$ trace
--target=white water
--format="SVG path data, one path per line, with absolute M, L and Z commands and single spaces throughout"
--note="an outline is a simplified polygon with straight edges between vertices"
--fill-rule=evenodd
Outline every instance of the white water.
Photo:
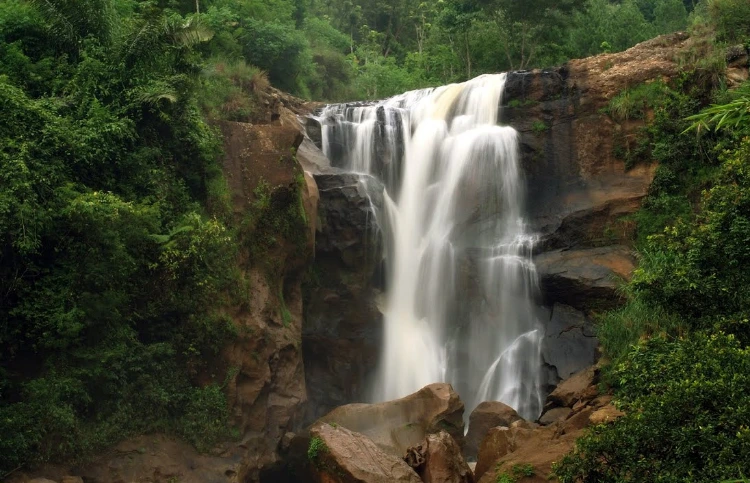
M 367 106 L 329 105 L 321 115 L 324 152 L 337 164 L 356 172 L 374 174 L 386 185 L 383 231 L 386 237 L 388 275 L 384 341 L 379 368 L 372 389 L 372 400 L 387 400 L 405 396 L 428 384 L 443 381 L 452 383 L 467 405 L 467 414 L 483 400 L 500 400 L 514 407 L 522 416 L 533 419 L 541 412 L 540 357 L 541 333 L 536 315 L 537 276 L 531 257 L 535 237 L 526 232 L 523 217 L 524 184 L 519 169 L 517 134 L 512 128 L 497 126 L 497 116 L 506 75 L 485 75 L 465 83 L 411 92 Z

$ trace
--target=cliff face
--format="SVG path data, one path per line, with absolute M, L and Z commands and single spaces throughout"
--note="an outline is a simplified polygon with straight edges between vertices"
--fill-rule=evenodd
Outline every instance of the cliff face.
M 211 372 L 227 375 L 225 386 L 233 427 L 238 439 L 220 444 L 206 454 L 200 454 L 188 444 L 164 435 L 145 435 L 126 440 L 94 460 L 78 467 L 52 467 L 40 469 L 40 474 L 58 481 L 65 475 L 80 475 L 86 481 L 101 483 L 140 481 L 202 483 L 238 483 L 259 480 L 261 471 L 278 461 L 278 449 L 285 437 L 302 423 L 307 394 L 302 356 L 303 299 L 302 283 L 312 262 L 317 211 L 317 188 L 311 177 L 305 175 L 295 155 L 303 137 L 296 114 L 307 110 L 299 101 L 273 90 L 264 97 L 263 122 L 259 124 L 224 122 L 218 123 L 224 142 L 223 167 L 240 242 L 237 264 L 243 275 L 244 285 L 237 288 L 243 301 L 223 309 L 236 327 L 237 336 L 224 347 L 219 358 L 209 364 Z
M 618 124 L 602 111 L 613 97 L 625 89 L 656 80 L 668 80 L 679 75 L 678 55 L 690 45 L 685 34 L 674 34 L 643 43 L 625 52 L 572 61 L 560 68 L 509 73 L 499 113 L 501 123 L 513 126 L 520 134 L 520 144 L 527 189 L 527 219 L 533 230 L 542 236 L 534 257 L 541 282 L 546 330 L 543 354 L 546 363 L 548 387 L 595 361 L 596 344 L 589 313 L 619 304 L 618 281 L 629 278 L 636 262 L 628 246 L 635 228 L 627 216 L 637 211 L 655 173 L 655 165 L 641 165 L 626 170 L 625 161 L 616 155 L 616 143 L 632 143 L 644 120 L 633 120 Z M 363 400 L 367 378 L 376 360 L 376 336 L 382 318 L 374 308 L 381 289 L 377 282 L 377 271 L 371 263 L 354 265 L 346 260 L 345 252 L 365 246 L 371 226 L 341 228 L 328 224 L 322 219 L 318 234 L 347 246 L 332 258 L 331 244 L 317 244 L 315 264 L 325 276 L 310 294 L 311 303 L 305 307 L 304 348 L 308 384 L 317 389 L 310 393 L 312 418 L 340 403 Z M 348 209 L 338 200 L 338 186 L 322 191 L 320 209 L 353 220 L 369 200 L 360 193 L 356 203 L 350 196 Z M 308 136 L 320 146 L 320 127 L 313 119 L 306 120 Z M 312 163 L 314 171 L 327 171 L 333 178 L 343 176 L 324 162 Z M 363 261 L 367 258 L 362 252 L 355 257 Z M 354 302 L 367 310 L 352 309 Z M 471 287 L 471 279 L 458 282 Z M 466 226 L 465 233 L 471 233 L 474 227 Z

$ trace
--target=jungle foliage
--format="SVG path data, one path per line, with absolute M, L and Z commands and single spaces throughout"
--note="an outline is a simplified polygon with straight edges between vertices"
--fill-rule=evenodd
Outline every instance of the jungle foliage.
M 622 150 L 632 164 L 658 160 L 656 175 L 641 210 L 635 216 L 638 234 L 635 244 L 641 263 L 624 289 L 627 305 L 600 317 L 598 331 L 608 364 L 604 375 L 626 416 L 612 423 L 592 428 L 577 444 L 576 450 L 559 462 L 554 471 L 561 482 L 643 481 L 698 482 L 734 481 L 750 472 L 750 381 L 747 377 L 750 360 L 750 297 L 748 292 L 750 257 L 750 121 L 748 117 L 750 82 L 728 90 L 717 64 L 708 55 L 671 85 L 638 86 L 614 99 L 609 112 L 616 120 L 639 115 L 645 109 L 652 115 L 635 146 Z M 747 2 L 710 2 L 701 9 L 708 26 L 719 38 L 747 41 L 746 25 L 732 22 L 747 14 Z
M 236 264 L 241 227 L 232 226 L 225 182 L 219 169 L 220 139 L 208 120 L 248 121 L 258 114 L 260 95 L 271 85 L 304 97 L 325 100 L 378 98 L 415 88 L 462 80 L 486 72 L 551 65 L 575 57 L 624 49 L 658 34 L 703 25 L 712 41 L 740 43 L 748 41 L 747 1 L 741 0 L 533 0 L 148 0 L 6 0 L 0 3 L 0 410 L 0 477 L 17 468 L 84 457 L 132 434 L 162 430 L 180 436 L 204 450 L 230 433 L 223 385 L 227 374 L 208 371 L 221 346 L 237 334 L 221 309 L 226 304 L 245 303 L 236 288 L 245 286 Z M 663 333 L 667 339 L 653 349 L 671 354 L 724 343 L 728 361 L 740 361 L 747 342 L 748 223 L 748 131 L 742 118 L 729 129 L 707 116 L 701 137 L 683 133 L 712 94 L 717 106 L 744 102 L 732 93 L 707 94 L 705 86 L 717 87 L 716 62 L 709 62 L 697 81 L 686 79 L 685 85 L 649 87 L 622 98 L 619 111 L 638 118 L 657 95 L 661 106 L 640 145 L 624 147 L 634 164 L 650 157 L 661 162 L 654 185 L 638 221 L 642 264 L 631 288 L 638 305 L 628 315 L 642 318 L 630 331 L 611 332 L 623 349 L 618 353 L 602 338 L 613 359 L 624 362 L 619 378 L 647 377 L 626 355 L 642 336 Z M 283 209 L 288 218 L 280 221 L 260 196 L 251 219 L 260 237 L 251 244 L 255 251 L 267 250 L 277 236 L 298 237 L 303 216 L 297 198 Z M 585 475 L 601 448 L 594 439 L 572 468 L 568 474 Z M 715 457 L 718 466 L 695 475 L 729 475 L 728 457 Z M 643 395 L 630 401 L 634 408 L 652 408 Z M 748 393 L 742 377 L 718 387 L 721 392 L 731 383 Z M 630 431 L 632 446 L 639 444 L 644 431 Z M 726 404 L 745 404 L 739 396 L 725 394 Z M 716 444 L 724 442 L 729 426 L 723 423 Z M 703 382 L 701 372 L 688 375 Z
M 226 402 L 220 386 L 226 374 L 213 374 L 214 383 L 196 387 L 192 379 L 233 333 L 233 325 L 219 313 L 221 302 L 232 297 L 236 245 L 222 207 L 219 138 L 204 121 L 195 99 L 201 87 L 201 59 L 196 47 L 211 36 L 193 19 L 149 3 L 84 0 L 76 2 L 30 2 L 11 0 L 0 3 L 0 199 L 0 476 L 20 466 L 81 456 L 134 433 L 161 430 L 178 434 L 202 448 L 228 432 Z

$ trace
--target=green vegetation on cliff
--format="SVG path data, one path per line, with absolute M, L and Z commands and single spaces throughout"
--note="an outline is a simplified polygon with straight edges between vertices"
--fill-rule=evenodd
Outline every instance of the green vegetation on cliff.
M 12 0 L 0 3 L 0 256 L 0 476 L 22 465 L 79 456 L 138 432 L 161 430 L 177 433 L 201 447 L 227 432 L 227 409 L 221 385 L 225 374 L 206 374 L 213 383 L 199 387 L 192 382 L 235 329 L 218 311 L 234 280 L 235 243 L 222 214 L 219 139 L 201 117 L 196 100 L 201 85 L 199 55 L 194 48 L 209 35 L 192 20 L 148 3 L 92 1 L 68 2 L 27 2 Z
M 750 105 L 750 82 L 727 91 L 721 70 L 712 70 L 704 58 L 671 86 L 662 86 L 646 107 L 654 113 L 631 155 L 631 163 L 654 160 L 659 163 L 649 194 L 636 218 L 639 233 L 635 242 L 641 261 L 625 291 L 629 301 L 623 308 L 604 315 L 599 322 L 599 335 L 608 363 L 606 378 L 626 415 L 613 423 L 596 427 L 578 441 L 576 450 L 557 465 L 556 474 L 562 482 L 641 481 L 715 482 L 750 474 L 750 322 L 750 271 Z M 748 42 L 747 23 L 737 24 L 733 19 L 750 17 L 750 6 L 747 2 L 719 1 L 708 3 L 706 24 L 720 39 Z M 622 98 L 638 90 L 616 97 L 614 113 L 622 103 Z

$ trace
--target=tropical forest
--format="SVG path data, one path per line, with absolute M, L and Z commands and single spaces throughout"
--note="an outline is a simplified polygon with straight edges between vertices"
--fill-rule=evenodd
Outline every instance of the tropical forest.
M 750 0 L 0 0 L 0 481 L 11 483 L 364 483 L 663 482 L 738 483 L 750 481 Z

